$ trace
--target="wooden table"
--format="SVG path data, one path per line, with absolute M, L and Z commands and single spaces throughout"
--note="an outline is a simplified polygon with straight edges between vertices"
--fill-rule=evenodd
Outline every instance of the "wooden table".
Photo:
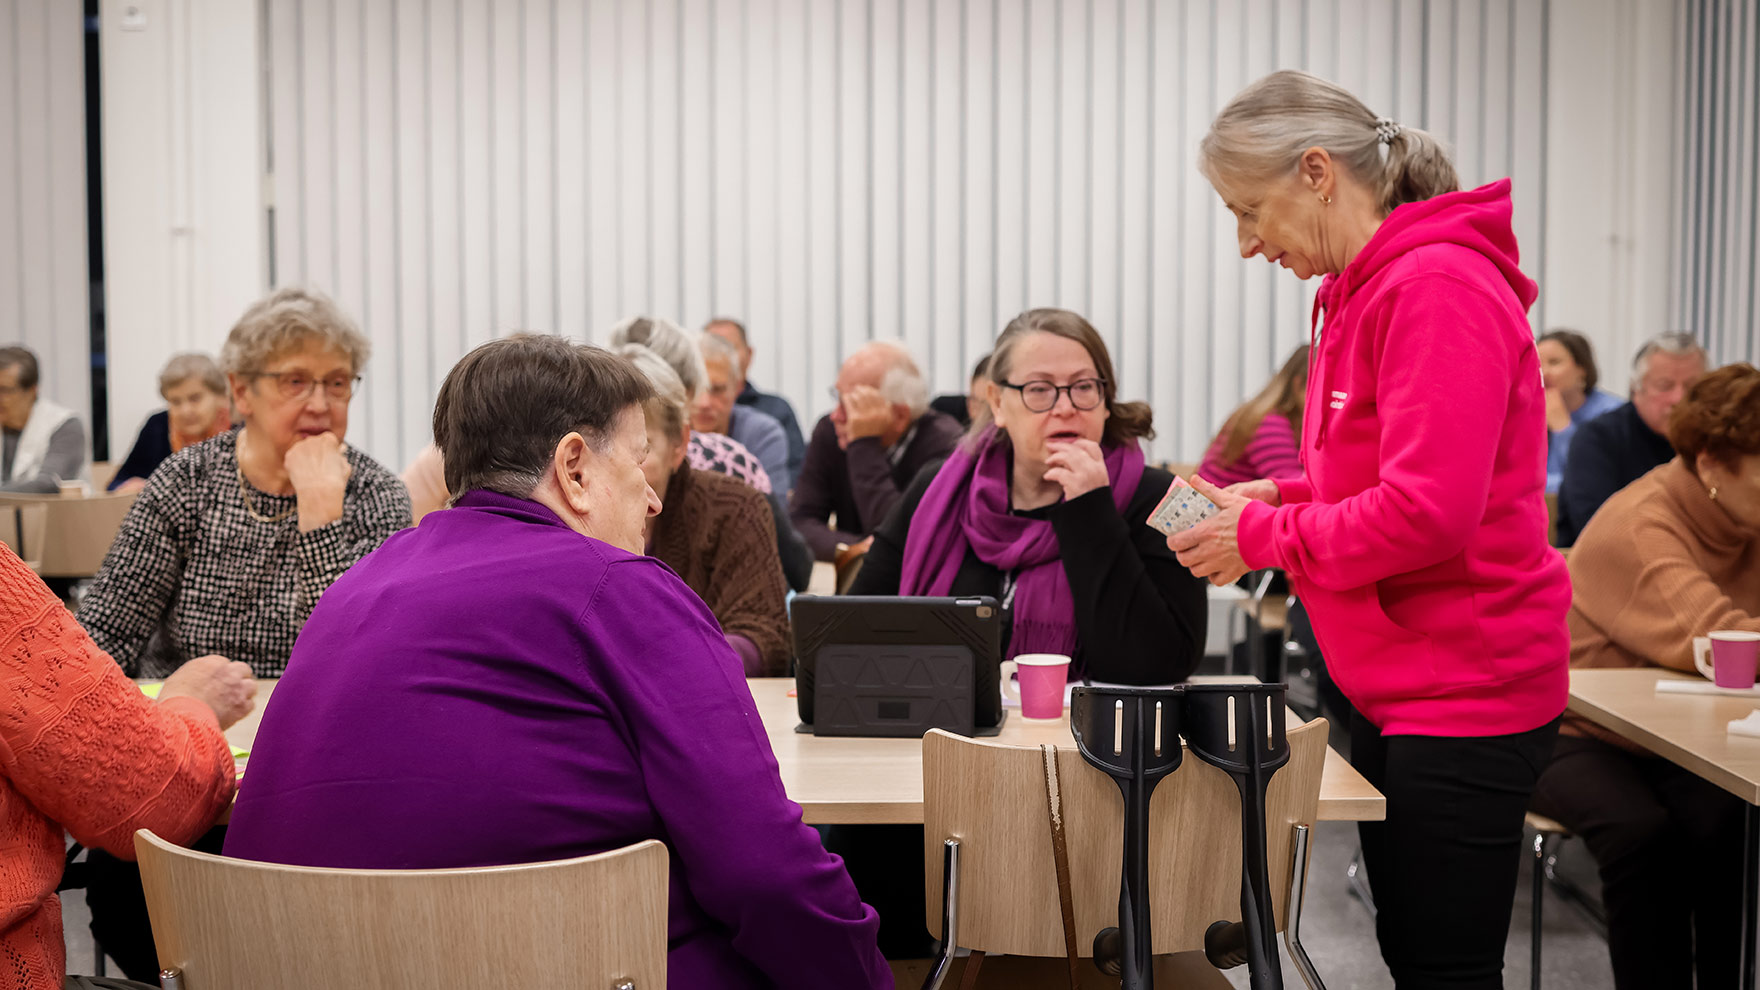
M 794 732 L 799 721 L 792 678 L 760 678 L 747 681 L 775 752 L 787 795 L 801 805 L 808 824 L 922 824 L 923 787 L 920 740 L 818 737 Z M 1385 816 L 1385 798 L 1329 747 L 1323 771 L 1318 812 L 1320 820 L 1382 820 Z M 1027 723 L 1012 714 L 996 741 L 1016 745 L 1037 745 L 1043 742 L 1074 746 L 1067 719 L 1057 723 Z M 276 681 L 261 680 L 257 708 L 225 733 L 235 746 L 249 751 Z
M 760 678 L 747 680 L 776 756 L 787 795 L 801 805 L 808 824 L 922 824 L 923 785 L 920 740 L 812 736 L 795 732 L 799 720 L 796 698 L 787 695 L 795 687 L 792 678 Z M 1318 817 L 1322 820 L 1384 820 L 1386 799 L 1334 751 L 1328 748 L 1321 783 Z M 1045 742 L 1074 747 L 1067 716 L 1059 722 L 1027 722 L 1012 710 L 1000 734 L 989 740 L 1005 744 L 1035 746 Z M 1301 721 L 1291 713 L 1292 725 Z
M 1760 915 L 1760 802 L 1760 739 L 1728 734 L 1727 723 L 1745 717 L 1760 705 L 1755 699 L 1708 695 L 1656 694 L 1656 684 L 1663 679 L 1700 680 L 1694 676 L 1660 668 L 1572 669 L 1569 710 L 1642 746 L 1742 799 L 1745 803 L 1744 880 L 1741 969 L 1743 986 L 1755 987 L 1756 922 Z

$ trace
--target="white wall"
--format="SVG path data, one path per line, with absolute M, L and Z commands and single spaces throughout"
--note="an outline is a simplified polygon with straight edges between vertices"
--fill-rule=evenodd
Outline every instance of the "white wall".
M 1677 4 L 1648 0 L 1550 0 L 1550 21 L 1545 266 L 1539 307 L 1545 312 L 1544 328 L 1570 327 L 1588 335 L 1595 346 L 1604 388 L 1625 395 L 1632 356 L 1645 338 L 1676 327 L 1670 293 L 1678 275 L 1674 232 L 1681 214 L 1677 178 L 1682 157 L 1676 75 L 1679 70 Z
M 1750 0 L 1684 0 L 1675 27 L 1682 57 L 1675 114 L 1677 194 L 1671 204 L 1685 220 L 1677 229 L 1671 312 L 1676 325 L 1694 332 L 1707 345 L 1715 364 L 1738 361 L 1760 362 L 1760 120 L 1760 8 Z
M 276 276 L 333 288 L 379 345 L 350 438 L 394 465 L 422 438 L 433 388 L 458 352 L 491 335 L 526 326 L 594 337 L 616 317 L 645 308 L 695 324 L 718 312 L 745 316 L 758 340 L 757 380 L 787 392 L 805 417 L 822 412 L 838 356 L 871 334 L 899 333 L 924 353 L 940 389 L 954 389 L 1008 314 L 1028 304 L 1065 303 L 1087 312 L 1112 339 L 1128 392 L 1155 400 L 1163 428 L 1156 455 L 1195 458 L 1214 423 L 1305 333 L 1309 288 L 1232 259 L 1226 220 L 1191 166 L 1196 138 L 1213 109 L 1249 78 L 1287 63 L 1334 75 L 1386 113 L 1451 137 L 1470 181 L 1514 173 L 1524 266 L 1543 283 L 1535 324 L 1581 328 L 1596 342 L 1608 387 L 1623 391 L 1629 354 L 1647 334 L 1682 322 L 1682 214 L 1692 156 L 1684 116 L 1688 14 L 1713 0 L 1430 0 L 1258 0 L 1240 5 L 1129 0 L 749 0 L 745 1 L 463 0 L 453 3 L 268 0 L 268 23 L 256 24 L 258 4 L 214 0 L 145 0 L 146 31 L 121 33 L 114 1 L 104 5 L 107 250 L 110 286 L 113 430 L 125 438 L 156 403 L 151 373 L 177 348 L 216 347 L 242 306 L 268 286 L 267 205 L 276 205 Z M 49 346 L 84 349 L 83 306 Z M 8 205 L 10 155 L 0 154 L 0 218 Z M 269 130 L 277 150 L 273 182 L 263 182 Z M 1751 275 L 1753 254 L 1713 258 Z M 1732 117 L 1753 138 L 1751 101 Z M 1750 16 L 1728 34 L 1751 46 Z M 1728 326 L 1753 330 L 1744 302 Z M 1728 168 L 1722 188 L 1752 196 Z
M 745 319 L 758 347 L 754 379 L 787 395 L 811 426 L 843 355 L 870 337 L 900 336 L 922 357 L 939 390 L 961 389 L 968 369 L 1011 315 L 1031 305 L 1062 305 L 1087 313 L 1112 343 L 1125 395 L 1154 401 L 1161 429 L 1156 455 L 1195 458 L 1222 417 L 1305 339 L 1311 287 L 1236 257 L 1229 218 L 1194 168 L 1195 143 L 1216 109 L 1244 84 L 1274 68 L 1298 65 L 1341 80 L 1381 112 L 1449 138 L 1469 183 L 1514 174 L 1519 238 L 1537 262 L 1542 253 L 1545 4 L 1502 0 L 1264 0 L 1225 4 L 1139 0 L 631 0 L 462 0 L 446 3 L 268 0 L 269 106 L 275 160 L 275 279 L 317 283 L 359 316 L 377 348 L 350 439 L 395 465 L 425 442 L 432 398 L 445 371 L 469 345 L 518 329 L 552 330 L 596 340 L 614 320 L 641 310 L 695 325 L 718 313 Z
M 267 286 L 265 157 L 262 136 L 260 37 L 256 3 L 233 0 L 104 0 L 100 10 L 106 288 L 112 457 L 121 460 L 145 416 L 163 405 L 157 392 L 157 371 L 172 354 L 189 349 L 216 353 L 230 325 Z M 124 18 L 125 7 L 138 10 L 138 17 Z
M 0 344 L 23 343 L 38 355 L 41 373 L 40 395 L 77 411 L 89 426 L 91 413 L 86 190 L 83 24 L 80 4 L 39 0 L 0 0 L 0 69 L 6 82 L 0 89 Z

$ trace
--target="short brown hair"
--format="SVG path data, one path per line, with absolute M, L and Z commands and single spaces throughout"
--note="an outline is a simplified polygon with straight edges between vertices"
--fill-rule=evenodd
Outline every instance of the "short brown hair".
M 574 344 L 558 336 L 523 334 L 484 343 L 464 356 L 448 374 L 439 391 L 433 418 L 434 439 L 443 456 L 446 486 L 455 496 L 478 488 L 525 499 L 541 481 L 559 442 L 571 432 L 579 432 L 595 450 L 604 450 L 617 417 L 627 409 L 645 402 L 653 393 L 651 386 L 629 361 L 600 348 Z
M 1735 469 L 1742 458 L 1760 453 L 1760 371 L 1750 364 L 1738 363 L 1719 368 L 1698 379 L 1671 412 L 1668 427 L 1669 440 L 1686 465 L 1696 473 L 1698 456 L 1702 452 L 1729 468 Z
M 1117 377 L 1104 341 L 1087 319 L 1071 311 L 1052 308 L 1039 308 L 1023 312 L 1010 321 L 999 336 L 989 359 L 988 374 L 990 380 L 999 385 L 1007 384 L 1012 368 L 1012 352 L 1021 340 L 1035 333 L 1048 333 L 1078 342 L 1087 351 L 1102 382 L 1105 405 L 1109 413 L 1104 429 L 1102 443 L 1123 444 L 1139 438 L 1153 438 L 1152 409 L 1147 402 L 1122 402 L 1117 399 Z M 974 424 L 974 435 L 990 423 L 989 415 L 983 415 Z
M 1547 332 L 1538 339 L 1537 344 L 1551 341 L 1557 343 L 1565 349 L 1572 359 L 1584 372 L 1585 392 L 1594 390 L 1599 380 L 1598 371 L 1589 340 L 1582 334 L 1573 330 L 1560 328 Z

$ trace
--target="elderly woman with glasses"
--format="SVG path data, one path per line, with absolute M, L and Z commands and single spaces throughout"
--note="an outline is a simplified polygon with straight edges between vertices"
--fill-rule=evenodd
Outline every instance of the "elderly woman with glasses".
M 315 291 L 286 287 L 253 305 L 231 331 L 221 357 L 243 427 L 171 455 L 154 471 L 129 514 L 77 616 L 94 640 L 130 673 L 160 673 L 194 657 L 215 654 L 247 663 L 258 676 L 279 677 L 307 615 L 327 586 L 410 520 L 410 502 L 401 480 L 345 442 L 349 403 L 369 353 L 369 343 L 332 301 Z
M 1166 471 L 1147 467 L 1138 440 L 1153 435 L 1148 404 L 1118 401 L 1112 364 L 1103 340 L 1085 318 L 1062 309 L 1035 309 L 1013 319 L 999 337 L 988 369 L 987 408 L 971 435 L 950 458 L 924 467 L 878 530 L 851 594 L 990 595 L 1002 603 L 1007 631 L 1006 655 L 1053 652 L 1072 656 L 1072 675 L 1135 684 L 1171 683 L 1187 678 L 1202 657 L 1206 630 L 1206 592 L 1145 520 L 1174 481 Z

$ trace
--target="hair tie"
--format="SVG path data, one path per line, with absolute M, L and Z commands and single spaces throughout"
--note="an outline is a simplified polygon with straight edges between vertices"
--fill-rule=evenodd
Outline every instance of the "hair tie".
M 1380 144 L 1388 146 L 1403 130 L 1402 126 L 1390 118 L 1380 117 L 1375 120 L 1375 130 Z

